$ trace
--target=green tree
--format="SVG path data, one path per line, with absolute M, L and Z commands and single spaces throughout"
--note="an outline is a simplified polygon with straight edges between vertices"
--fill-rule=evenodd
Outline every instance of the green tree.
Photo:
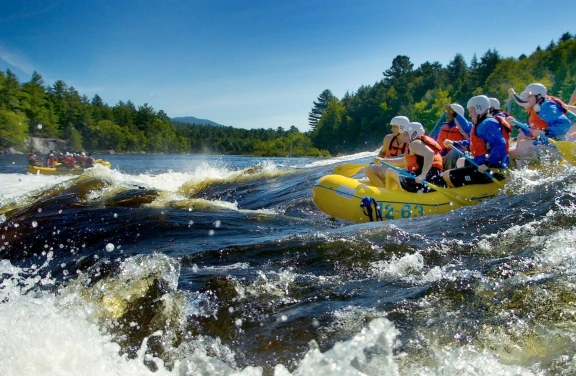
M 0 108 L 0 148 L 4 149 L 9 147 L 13 147 L 17 149 L 22 149 L 24 146 L 24 142 L 27 136 L 28 138 L 27 123 L 28 120 L 25 115 L 4 109 Z
M 320 120 L 324 111 L 327 107 L 330 100 L 334 99 L 335 97 L 330 90 L 326 89 L 318 96 L 317 101 L 314 101 L 313 104 L 314 105 L 308 116 L 310 128 L 314 130 L 318 121 Z

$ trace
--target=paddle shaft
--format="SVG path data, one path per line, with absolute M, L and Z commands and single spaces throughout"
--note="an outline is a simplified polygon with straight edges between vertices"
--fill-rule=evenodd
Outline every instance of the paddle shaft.
M 451 149 L 455 151 L 460 155 L 463 157 L 470 163 L 479 170 L 479 165 L 471 158 L 457 148 L 453 145 L 450 145 Z M 504 185 L 500 182 L 487 170 L 486 169 L 483 173 L 492 180 L 492 182 L 502 188 Z
M 464 206 L 472 205 L 470 203 L 465 201 L 457 197 L 453 192 L 449 192 L 450 189 L 437 186 L 424 180 L 423 179 L 422 184 L 426 185 L 440 193 L 444 195 L 450 199 L 455 201 L 459 203 Z M 382 161 L 381 163 L 392 169 L 396 171 L 400 174 L 406 177 L 414 179 L 416 178 L 413 175 L 406 171 L 397 167 Z

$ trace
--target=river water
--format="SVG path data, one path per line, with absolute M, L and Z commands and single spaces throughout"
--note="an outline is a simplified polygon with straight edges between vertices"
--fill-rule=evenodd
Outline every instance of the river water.
M 77 177 L 57 177 L 25 174 L 26 156 L 0 156 L 0 375 L 529 375 L 576 375 L 576 201 L 575 196 L 576 168 L 552 163 L 539 171 L 527 170 L 514 171 L 506 193 L 475 207 L 462 208 L 445 215 L 358 225 L 330 218 L 315 208 L 310 196 L 313 182 L 341 163 L 370 161 L 369 152 L 330 160 L 217 156 L 185 156 L 111 155 L 112 170 L 97 167 Z

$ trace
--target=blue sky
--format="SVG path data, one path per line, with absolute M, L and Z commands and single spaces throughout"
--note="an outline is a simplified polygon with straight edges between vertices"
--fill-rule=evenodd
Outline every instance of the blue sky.
M 157 110 L 163 109 L 170 117 L 193 116 L 241 128 L 271 128 L 296 126 L 302 131 L 309 131 L 307 118 L 314 101 L 323 90 L 329 89 L 340 99 L 347 91 L 354 92 L 362 85 L 372 85 L 383 77 L 382 72 L 389 68 L 394 57 L 400 54 L 409 56 L 416 68 L 425 61 L 438 61 L 445 66 L 459 51 L 469 63 L 474 53 L 480 56 L 493 47 L 504 57 L 531 54 L 539 44 L 543 48 L 566 32 L 576 34 L 576 3 L 568 1 L 502 0 L 498 1 L 332 0 L 281 1 L 185 0 L 94 1 L 62 0 L 58 1 L 2 0 L 0 16 L 0 58 L 28 75 L 37 70 L 49 85 L 59 78 L 91 98 L 97 93 L 110 106 L 129 99 L 137 106 L 147 103 Z

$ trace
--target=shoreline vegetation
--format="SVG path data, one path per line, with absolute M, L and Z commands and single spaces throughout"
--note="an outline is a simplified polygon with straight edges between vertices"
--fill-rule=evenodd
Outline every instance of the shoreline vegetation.
M 101 153 L 112 149 L 115 153 L 180 154 L 216 154 L 273 157 L 325 157 L 376 149 L 391 129 L 388 123 L 392 117 L 401 114 L 422 123 L 428 132 L 433 128 L 448 103 L 465 103 L 473 95 L 484 94 L 499 98 L 504 105 L 508 96 L 507 89 L 511 87 L 524 87 L 531 82 L 540 82 L 547 86 L 550 93 L 566 101 L 574 89 L 576 82 L 576 38 L 567 31 L 556 41 L 552 40 L 546 48 L 537 47 L 530 55 L 504 58 L 495 50 L 489 50 L 478 59 L 475 54 L 469 64 L 458 52 L 445 68 L 438 62 L 425 62 L 415 69 L 408 56 L 398 55 L 393 59 L 391 67 L 383 72 L 383 77 L 373 85 L 363 86 L 339 99 L 329 89 L 323 90 L 313 105 L 308 117 L 311 131 L 302 133 L 293 125 L 287 130 L 280 126 L 266 129 L 244 129 L 225 126 L 193 124 L 174 121 L 162 110 L 156 111 L 146 103 L 137 107 L 128 99 L 109 107 L 97 93 L 91 100 L 60 79 L 51 86 L 45 86 L 42 76 L 35 71 L 29 81 L 21 84 L 13 71 L 0 72 L 0 151 L 11 149 L 27 153 L 34 146 L 30 138 L 64 140 L 67 151 L 91 151 Z M 525 120 L 526 116 L 518 106 L 513 106 L 511 113 L 517 118 Z

